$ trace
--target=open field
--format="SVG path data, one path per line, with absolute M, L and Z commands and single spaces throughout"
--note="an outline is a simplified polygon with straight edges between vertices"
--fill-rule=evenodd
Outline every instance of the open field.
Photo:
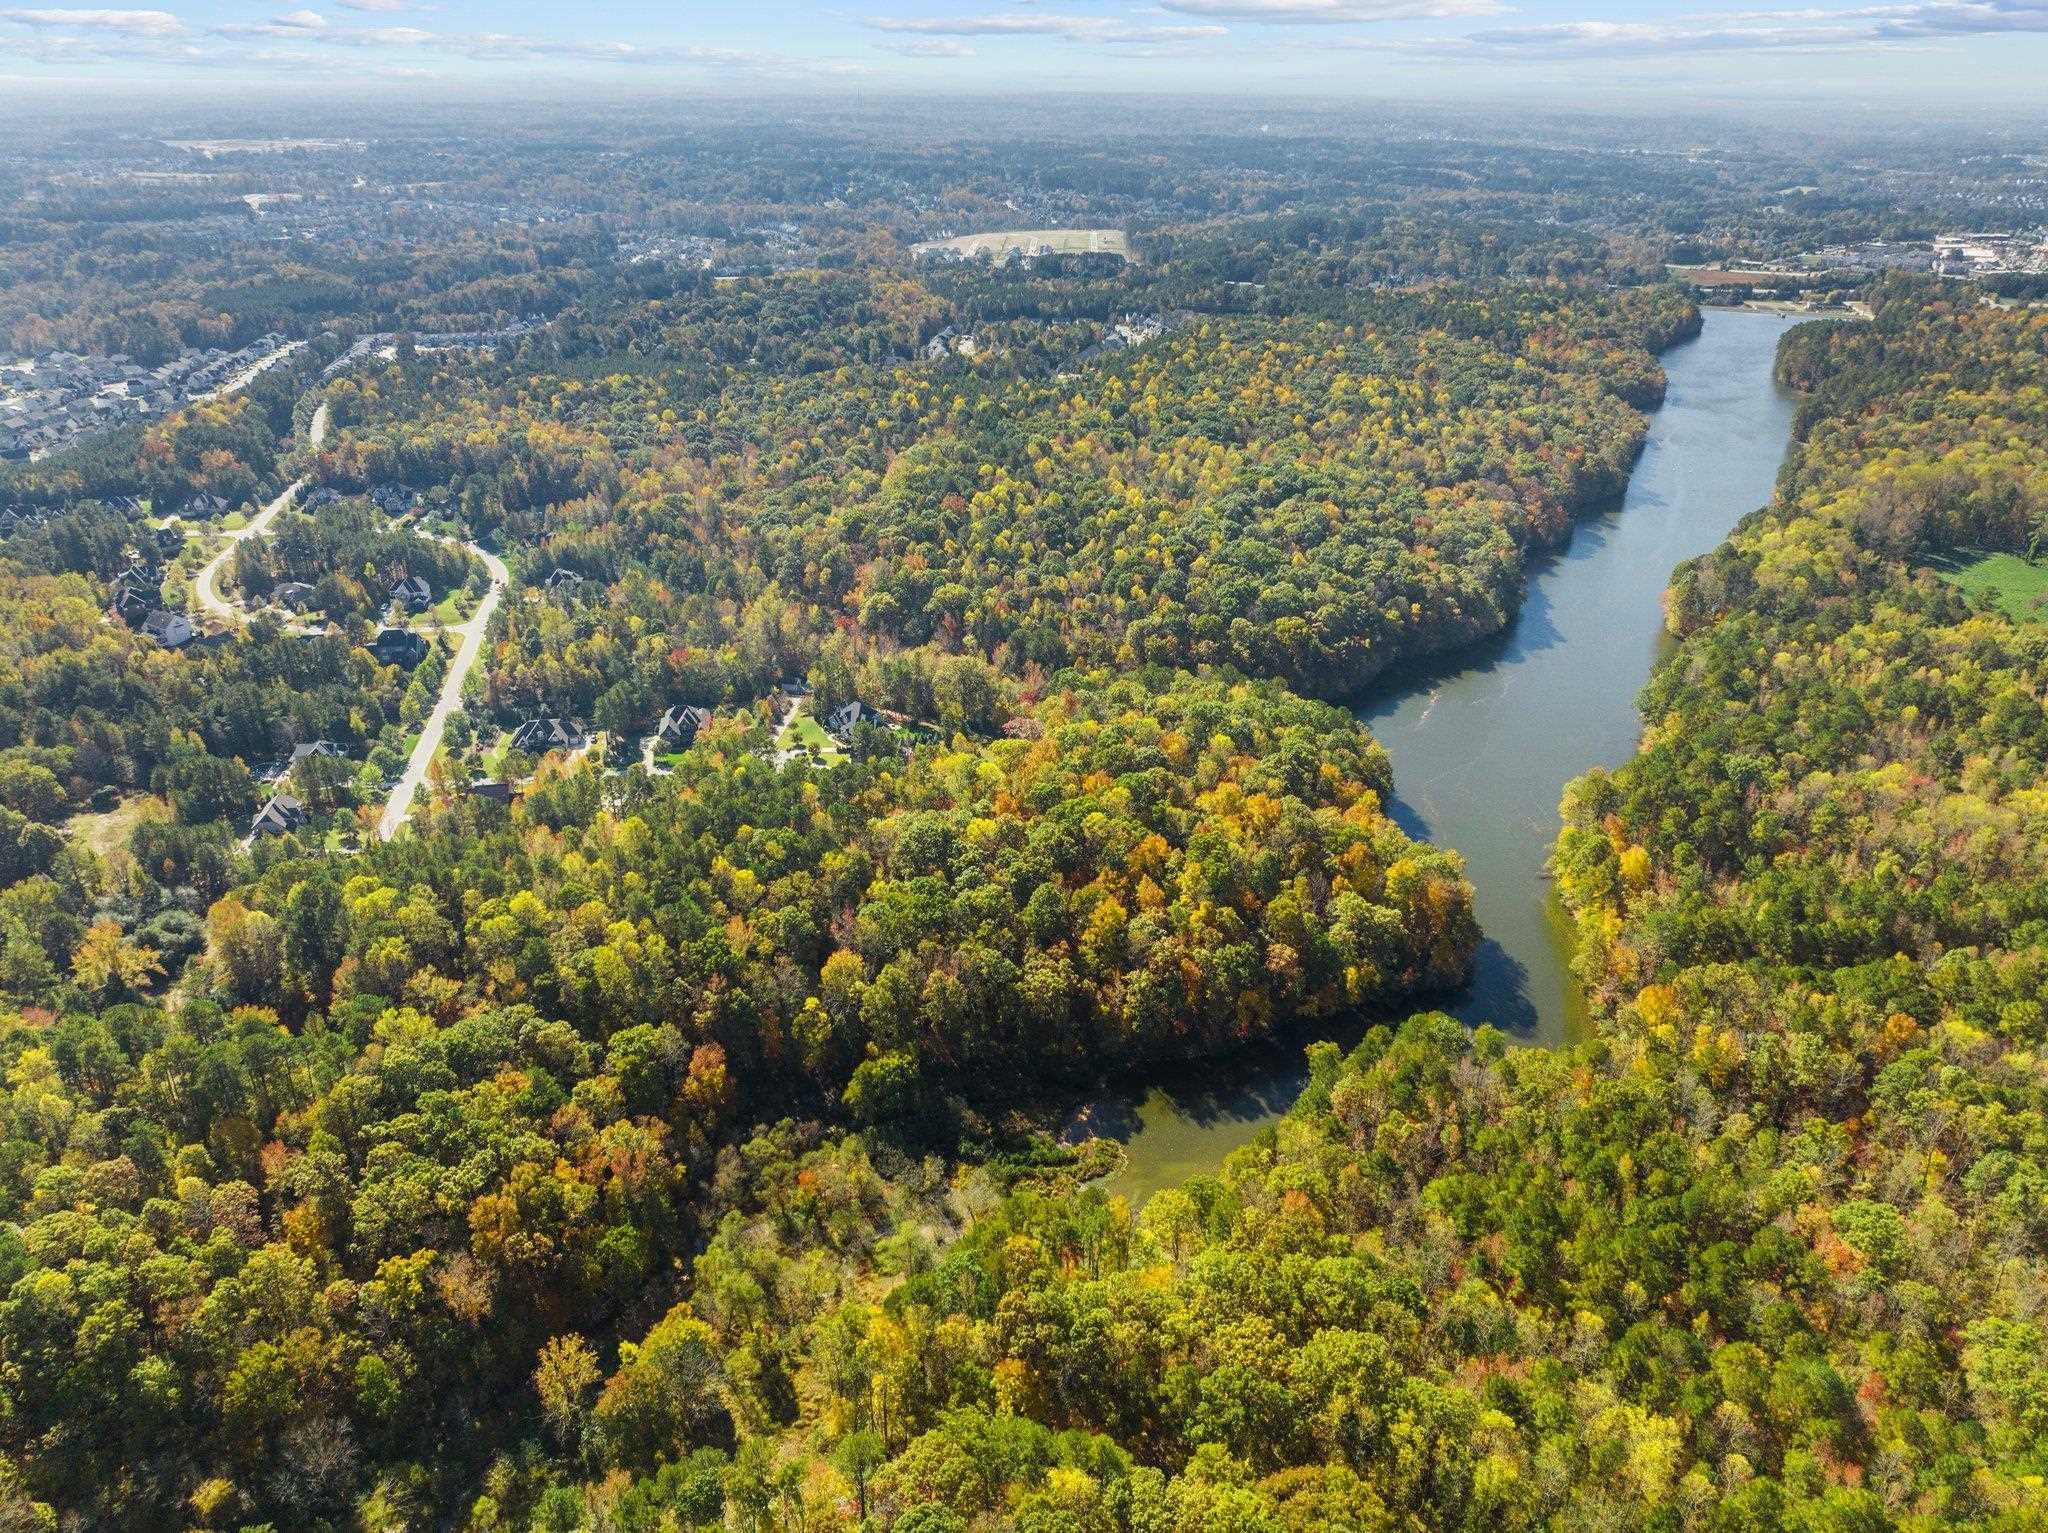
M 1043 230 L 995 231 L 912 245 L 912 254 L 919 257 L 944 251 L 971 258 L 985 255 L 999 258 L 1012 254 L 1110 254 L 1130 261 L 1128 236 L 1119 229 L 1051 229 Z
M 72 816 L 67 823 L 71 835 L 102 858 L 126 848 L 129 836 L 138 825 L 149 819 L 168 820 L 172 818 L 171 806 L 163 799 L 147 794 L 139 794 L 123 800 L 115 809 L 101 813 L 80 813 Z
M 1711 267 L 1667 265 L 1666 271 L 1678 280 L 1702 287 L 1725 286 L 1756 286 L 1779 287 L 1788 282 L 1812 278 L 1817 281 L 1818 275 L 1799 271 L 1779 270 L 1727 270 Z
M 1939 576 L 1973 596 L 1990 594 L 2002 612 L 2017 621 L 2038 621 L 2044 617 L 2044 603 L 2048 603 L 2048 563 L 2031 561 L 2011 553 L 1984 553 L 1968 549 L 1927 561 Z

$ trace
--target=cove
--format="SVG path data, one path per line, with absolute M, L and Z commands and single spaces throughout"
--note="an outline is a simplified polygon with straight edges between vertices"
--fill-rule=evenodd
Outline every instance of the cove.
M 1443 1007 L 1471 1025 L 1489 1022 L 1523 1041 L 1554 1045 L 1583 1023 L 1583 1000 L 1569 970 L 1572 930 L 1544 875 L 1565 784 L 1593 766 L 1617 767 L 1634 752 L 1642 728 L 1635 701 L 1664 641 L 1662 598 L 1674 565 L 1717 546 L 1744 515 L 1767 503 L 1789 442 L 1796 402 L 1772 381 L 1776 343 L 1795 317 L 1709 310 L 1701 334 L 1662 355 L 1669 386 L 1619 507 L 1579 522 L 1562 550 L 1533 560 L 1521 612 L 1501 635 L 1425 668 L 1392 674 L 1358 713 L 1391 753 L 1397 798 L 1387 809 L 1409 834 L 1458 851 L 1465 858 L 1483 938 L 1471 983 Z M 1097 1134 L 1124 1142 L 1127 1162 L 1100 1186 L 1133 1200 L 1208 1171 L 1290 1107 L 1306 1080 L 1299 1039 L 1201 1065 L 1145 1089 L 1089 1103 L 1069 1125 L 1068 1135 Z

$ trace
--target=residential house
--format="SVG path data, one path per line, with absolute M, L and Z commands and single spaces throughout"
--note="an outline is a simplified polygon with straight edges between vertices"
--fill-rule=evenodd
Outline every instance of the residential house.
M 580 592 L 586 578 L 581 573 L 562 567 L 556 567 L 540 583 L 540 588 L 547 596 L 573 600 Z
M 142 628 L 153 611 L 157 610 L 158 597 L 133 587 L 124 588 L 117 585 L 112 610 L 113 615 L 132 628 Z
M 191 496 L 182 509 L 183 515 L 192 519 L 206 521 L 226 517 L 234 508 L 224 497 L 206 492 L 201 492 Z
M 149 613 L 141 625 L 141 631 L 167 649 L 177 649 L 191 642 L 195 635 L 194 625 L 183 614 L 157 609 Z
M 877 711 L 856 700 L 841 705 L 827 713 L 823 726 L 834 736 L 845 737 L 861 724 L 881 724 L 883 721 Z
M 491 778 L 474 778 L 468 784 L 467 791 L 470 796 L 490 802 L 509 804 L 513 795 L 512 785 L 502 780 Z
M 415 667 L 425 659 L 430 646 L 424 636 L 405 628 L 386 627 L 380 630 L 370 646 L 371 652 L 382 664 L 395 664 L 409 670 Z
M 368 496 L 376 506 L 393 517 L 406 515 L 412 508 L 416 498 L 414 490 L 404 485 L 395 483 L 384 483 L 373 487 Z
M 249 836 L 252 841 L 267 835 L 282 836 L 301 829 L 309 823 L 310 817 L 303 804 L 288 792 L 278 791 L 252 819 Z
M 542 755 L 555 750 L 569 751 L 579 749 L 585 744 L 585 737 L 580 729 L 572 722 L 553 716 L 538 716 L 523 723 L 513 732 L 509 744 L 515 749 L 530 755 Z
M 391 588 L 389 598 L 392 603 L 414 613 L 423 612 L 433 605 L 433 591 L 426 578 L 416 575 L 410 575 L 395 581 Z
M 686 749 L 693 743 L 700 730 L 711 722 L 712 714 L 710 709 L 689 705 L 678 705 L 668 709 L 661 718 L 655 732 L 657 741 L 663 748 L 674 751 Z
M 276 604 L 294 612 L 305 612 L 311 604 L 315 588 L 308 583 L 292 581 L 282 583 L 272 589 L 271 598 Z
M 111 585 L 111 604 L 116 613 L 134 626 L 162 604 L 162 582 L 157 576 L 138 567 L 130 567 L 117 575 Z
M 291 752 L 290 765 L 294 768 L 304 761 L 314 757 L 337 759 L 346 759 L 346 753 L 340 745 L 332 741 L 323 739 L 296 745 Z

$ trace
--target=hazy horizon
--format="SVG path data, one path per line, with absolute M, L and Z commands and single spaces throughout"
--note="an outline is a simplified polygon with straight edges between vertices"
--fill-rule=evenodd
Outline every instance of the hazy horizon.
M 94 88 L 123 96 L 204 94 L 228 84 L 371 94 L 429 86 L 446 95 L 603 89 L 624 95 L 798 90 L 808 95 L 1118 92 L 1215 98 L 1537 99 L 1593 107 L 1642 95 L 1739 102 L 1855 99 L 1868 108 L 1895 111 L 1907 103 L 2038 106 L 2048 55 L 2048 0 L 1936 0 L 1731 8 L 1640 0 L 1079 0 L 878 0 L 860 8 L 782 3 L 702 6 L 686 18 L 649 3 L 614 5 L 596 23 L 537 4 L 339 0 L 309 5 L 190 0 L 158 8 L 0 7 L 0 77 L 16 87 Z

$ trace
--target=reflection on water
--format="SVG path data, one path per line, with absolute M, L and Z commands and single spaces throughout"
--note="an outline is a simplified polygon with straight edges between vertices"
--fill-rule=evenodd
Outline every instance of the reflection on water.
M 1106 1096 L 1083 1107 L 1070 1118 L 1062 1137 L 1071 1142 L 1093 1135 L 1118 1140 L 1128 1147 L 1125 1165 L 1098 1184 L 1107 1192 L 1140 1202 L 1154 1192 L 1216 1170 L 1225 1156 L 1287 1111 L 1307 1083 L 1307 1066 L 1301 1048 L 1273 1045 L 1259 1047 L 1205 1067 L 1193 1067 L 1168 1079 L 1123 1095 Z M 1338 1038 L 1346 1046 L 1356 1038 Z
M 1401 678 L 1359 712 L 1393 756 L 1397 798 L 1390 811 L 1409 833 L 1458 850 L 1466 859 L 1484 942 L 1472 983 L 1451 1009 L 1470 1024 L 1489 1022 L 1531 1042 L 1559 1042 L 1583 1024 L 1583 999 L 1568 970 L 1572 927 L 1544 877 L 1562 791 L 1570 780 L 1594 765 L 1618 766 L 1634 752 L 1642 728 L 1635 703 L 1664 635 L 1662 597 L 1674 565 L 1716 546 L 1743 516 L 1768 501 L 1789 436 L 1795 402 L 1770 382 L 1776 340 L 1794 321 L 1779 315 L 1708 314 L 1702 336 L 1665 354 L 1670 387 L 1620 507 L 1579 525 L 1565 550 L 1536 564 L 1520 616 L 1498 639 L 1423 676 Z
M 1662 596 L 1673 566 L 1718 544 L 1742 517 L 1767 502 L 1788 441 L 1795 403 L 1770 382 L 1777 338 L 1795 321 L 1775 314 L 1708 313 L 1702 335 L 1665 353 L 1670 388 L 1619 508 L 1579 524 L 1565 550 L 1535 562 L 1518 619 L 1494 640 L 1392 678 L 1359 713 L 1393 756 L 1397 798 L 1388 810 L 1409 834 L 1454 848 L 1465 857 L 1483 933 L 1472 982 L 1447 1008 L 1472 1025 L 1487 1021 L 1531 1042 L 1554 1043 L 1570 1035 L 1583 1021 L 1583 1001 L 1568 972 L 1571 924 L 1543 875 L 1565 783 L 1594 765 L 1617 766 L 1633 753 L 1641 730 L 1635 703 L 1663 636 Z M 1293 1103 L 1307 1076 L 1297 1048 L 1250 1052 L 1132 1096 L 1092 1104 L 1070 1125 L 1069 1134 L 1098 1133 L 1127 1142 L 1129 1164 L 1103 1186 L 1134 1198 L 1209 1170 Z

